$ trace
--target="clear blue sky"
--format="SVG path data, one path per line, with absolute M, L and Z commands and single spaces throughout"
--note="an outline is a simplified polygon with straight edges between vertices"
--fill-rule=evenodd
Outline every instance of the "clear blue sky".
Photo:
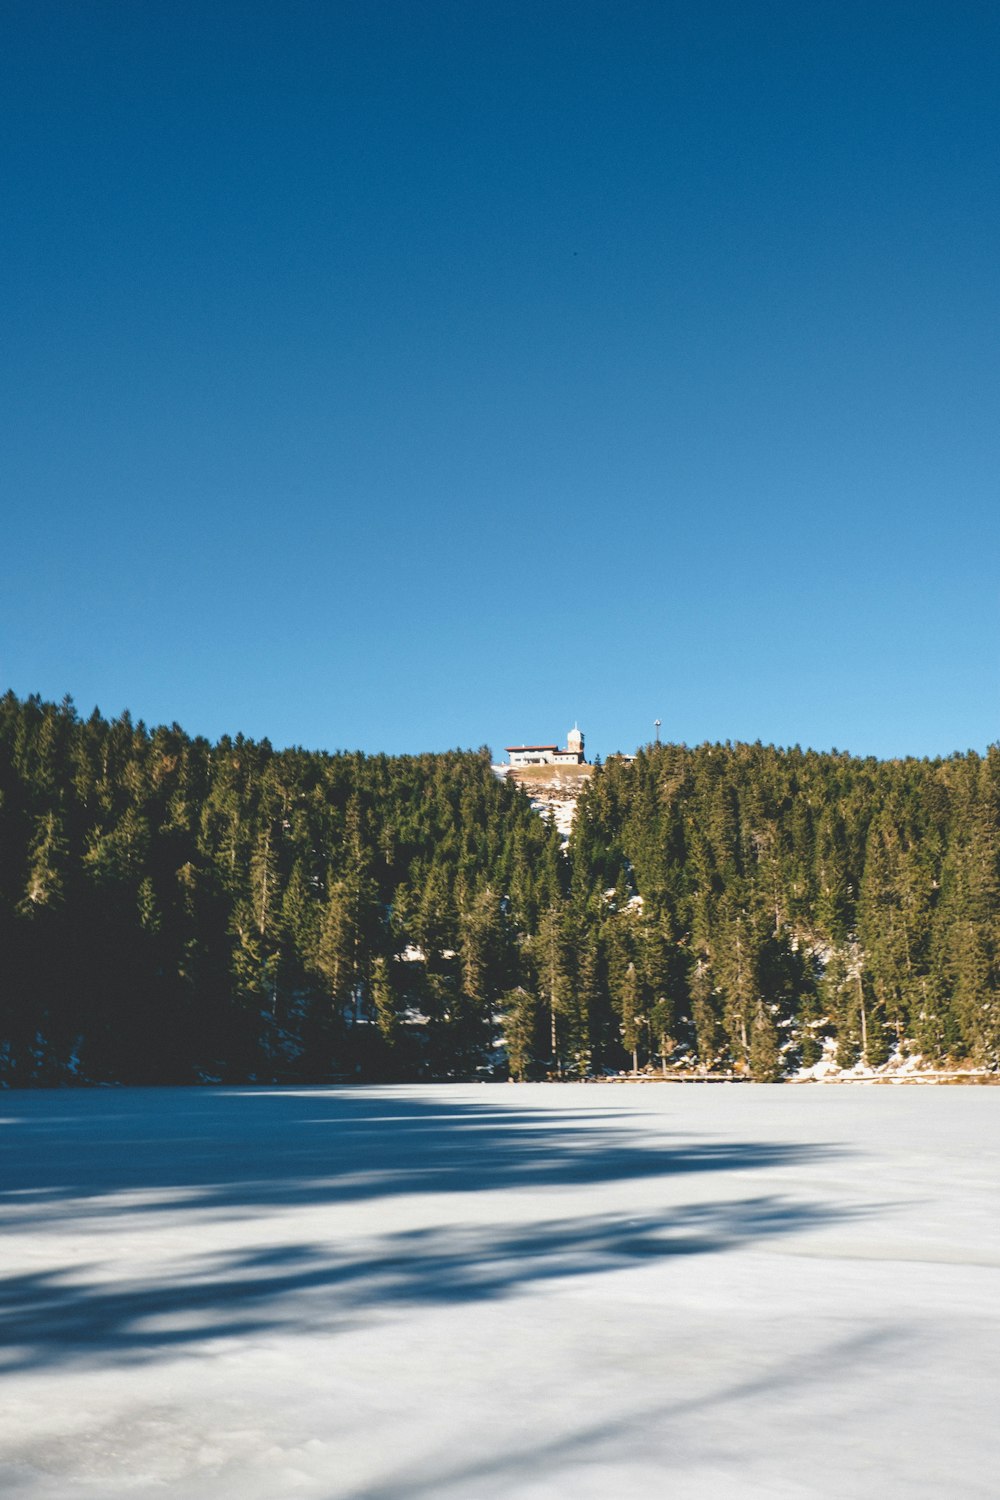
M 283 744 L 407 751 L 562 736 L 577 717 L 594 752 L 635 746 L 661 717 L 665 739 L 752 739 L 885 755 L 947 753 L 1000 739 L 1000 193 L 1000 7 L 989 3 L 711 0 L 211 0 L 6 0 L 0 53 L 2 525 L 0 685 L 215 735 L 239 730 Z

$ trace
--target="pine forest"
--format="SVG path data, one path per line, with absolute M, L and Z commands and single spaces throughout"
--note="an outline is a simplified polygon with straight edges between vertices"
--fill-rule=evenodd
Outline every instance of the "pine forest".
M 579 1078 L 636 1070 L 780 1080 L 833 1054 L 841 1068 L 911 1054 L 941 1065 L 1000 1066 L 1000 750 L 889 762 L 755 744 L 655 745 L 598 767 L 581 797 L 568 847 L 517 786 L 495 775 L 488 750 L 392 757 L 273 749 L 266 740 L 189 738 L 178 726 L 153 728 L 8 693 L 0 702 L 0 1074 L 3 1084 L 400 1080 L 490 1077 Z

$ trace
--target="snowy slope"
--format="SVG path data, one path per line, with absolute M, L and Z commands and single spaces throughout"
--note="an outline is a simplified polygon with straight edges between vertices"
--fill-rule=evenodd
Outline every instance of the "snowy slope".
M 492 769 L 501 778 L 507 777 L 518 782 L 530 796 L 532 809 L 555 824 L 565 846 L 568 842 L 575 817 L 578 800 L 594 768 L 588 764 L 576 766 L 542 766 L 529 768 L 494 765 Z

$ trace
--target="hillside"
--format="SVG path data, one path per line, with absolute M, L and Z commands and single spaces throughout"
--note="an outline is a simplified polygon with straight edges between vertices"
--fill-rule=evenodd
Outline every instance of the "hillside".
M 887 762 L 755 745 L 654 746 L 602 766 L 532 767 L 498 776 L 486 752 L 394 757 L 275 749 L 237 735 L 211 744 L 178 728 L 78 716 L 73 706 L 5 696 L 0 703 L 0 1082 L 25 1083 L 365 1078 L 594 1077 L 634 1070 L 760 1079 L 913 1074 L 914 1063 L 995 1073 L 1000 1067 L 1000 752 Z

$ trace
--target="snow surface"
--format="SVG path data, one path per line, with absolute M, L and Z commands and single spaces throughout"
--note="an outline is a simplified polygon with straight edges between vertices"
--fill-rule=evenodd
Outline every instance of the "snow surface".
M 1000 1359 L 1000 1090 L 579 1084 L 315 1089 L 84 1090 L 0 1095 L 3 1238 L 0 1494 L 20 1497 L 238 1497 L 242 1500 L 631 1500 L 635 1497 L 995 1496 L 1000 1488 L 996 1404 Z

